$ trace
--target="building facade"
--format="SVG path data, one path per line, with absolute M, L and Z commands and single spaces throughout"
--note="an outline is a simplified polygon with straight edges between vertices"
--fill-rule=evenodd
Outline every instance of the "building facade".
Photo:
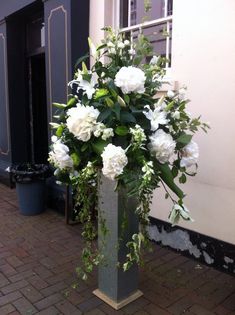
M 235 227 L 235 148 L 234 144 L 235 126 L 233 119 L 234 114 L 235 82 L 233 67 L 235 66 L 235 0 L 152 0 L 152 9 L 145 14 L 143 0 L 49 0 L 45 1 L 15 0 L 2 0 L 0 7 L 0 173 L 4 176 L 6 167 L 15 162 L 33 161 L 42 162 L 46 159 L 49 137 L 48 123 L 52 117 L 52 102 L 64 102 L 67 94 L 67 81 L 71 79 L 76 59 L 88 51 L 87 40 L 88 34 L 97 45 L 104 36 L 102 29 L 105 25 L 131 32 L 134 38 L 139 31 L 139 24 L 144 23 L 143 32 L 149 36 L 155 48 L 156 53 L 168 58 L 166 80 L 171 85 L 163 84 L 162 92 L 186 85 L 188 89 L 188 98 L 192 100 L 188 108 L 194 117 L 202 114 L 203 121 L 210 121 L 212 129 L 207 136 L 201 133 L 196 137 L 200 148 L 199 174 L 184 186 L 187 193 L 186 204 L 195 219 L 194 223 L 183 222 L 177 227 L 171 228 L 166 221 L 170 206 L 162 191 L 156 191 L 152 205 L 150 234 L 152 239 L 174 248 L 188 253 L 203 262 L 220 267 L 226 271 L 235 272 Z

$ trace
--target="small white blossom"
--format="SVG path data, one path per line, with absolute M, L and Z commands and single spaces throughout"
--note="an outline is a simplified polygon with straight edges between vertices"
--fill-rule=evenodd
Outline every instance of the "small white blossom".
M 147 104 L 145 107 L 146 108 L 149 110 L 143 112 L 147 119 L 149 119 L 151 124 L 151 129 L 152 131 L 156 131 L 159 127 L 159 125 L 165 125 L 170 121 L 166 118 L 167 114 L 165 111 L 161 111 L 161 108 L 155 108 L 153 112 Z
M 120 146 L 116 146 L 112 144 L 108 144 L 104 149 L 103 153 L 101 154 L 103 161 L 103 165 L 102 172 L 104 176 L 112 180 L 116 180 L 115 179 L 118 175 L 122 174 L 124 167 L 127 165 L 128 161 L 125 152 Z
M 109 41 L 107 44 L 107 47 L 110 48 L 115 48 L 115 46 L 113 42 Z
M 104 140 L 108 140 L 107 139 L 114 136 L 114 133 L 112 128 L 105 128 L 103 131 L 102 137 L 100 137 Z
M 186 88 L 182 87 L 184 88 L 179 89 L 178 94 L 179 99 L 181 100 L 185 100 L 186 94 Z
M 116 54 L 116 49 L 114 48 L 110 48 L 109 51 L 110 54 Z
M 180 119 L 180 112 L 176 110 L 176 111 L 171 114 L 172 118 L 176 119 Z
M 160 57 L 161 56 L 158 56 L 154 55 L 150 61 L 151 66 L 152 65 L 156 65 L 157 64 Z
M 172 90 L 168 90 L 167 95 L 167 97 L 172 98 L 174 98 L 175 94 Z
M 124 43 L 125 46 L 129 46 L 130 45 L 130 41 L 129 40 L 125 40 Z
M 69 155 L 69 149 L 66 145 L 61 142 L 61 140 L 57 140 L 57 141 L 53 143 L 52 150 L 53 151 L 49 152 L 49 161 L 56 167 L 62 170 L 69 169 L 73 168 L 73 161 L 71 157 Z
M 67 111 L 68 117 L 66 122 L 69 130 L 77 139 L 82 141 L 84 142 L 88 141 L 91 137 L 92 133 L 95 131 L 96 127 L 97 119 L 100 113 L 99 111 L 92 106 L 86 106 L 82 105 L 79 103 L 76 107 L 72 108 Z
M 138 145 L 136 146 L 141 146 L 142 143 L 147 140 L 146 136 L 144 132 L 144 129 L 139 126 L 140 125 L 135 125 L 135 128 L 130 128 L 130 133 L 131 133 L 133 137 L 133 141 Z
M 136 53 L 135 49 L 132 48 L 128 50 L 128 53 L 132 56 L 134 56 Z
M 182 149 L 181 154 L 182 157 L 180 162 L 180 166 L 183 167 L 189 167 L 196 164 L 198 160 L 199 156 L 199 148 L 196 142 L 192 141 Z
M 131 66 L 128 67 L 122 67 L 117 73 L 115 77 L 115 85 L 121 88 L 121 89 L 124 94 L 128 94 L 132 92 L 143 94 L 145 91 L 145 86 L 144 88 L 146 77 L 144 73 L 141 69 Z
M 165 164 L 163 163 L 169 162 L 169 160 L 174 153 L 175 148 L 176 144 L 171 135 L 167 133 L 160 129 L 153 134 L 153 135 L 149 137 L 151 142 L 150 145 L 150 149 L 151 151 L 159 162 Z
M 144 166 L 142 168 L 142 172 L 144 173 L 143 175 L 143 179 L 148 182 L 150 182 L 152 177 L 153 174 L 154 176 L 153 162 L 151 161 L 147 162 L 145 162 Z
M 11 170 L 9 166 L 4 170 L 7 172 L 11 172 Z
M 122 42 L 118 42 L 117 46 L 120 50 L 121 49 L 125 48 L 125 44 Z
M 190 216 L 189 211 L 184 205 L 174 204 L 174 205 L 169 216 L 169 221 L 174 225 L 178 223 L 180 219 L 181 218 L 185 219 L 183 220 L 193 221 Z

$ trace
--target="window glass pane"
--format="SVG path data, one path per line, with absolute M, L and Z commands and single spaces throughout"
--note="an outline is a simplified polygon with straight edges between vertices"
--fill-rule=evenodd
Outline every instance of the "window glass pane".
M 45 29 L 44 22 L 43 18 L 37 18 L 30 21 L 27 26 L 27 30 L 28 36 L 27 41 L 28 45 L 28 51 L 31 52 L 36 49 L 45 46 Z

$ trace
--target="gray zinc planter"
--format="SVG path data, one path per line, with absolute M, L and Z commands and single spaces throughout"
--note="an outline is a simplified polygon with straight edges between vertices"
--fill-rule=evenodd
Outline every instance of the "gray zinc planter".
M 126 244 L 130 240 L 132 235 L 138 232 L 139 223 L 135 211 L 137 204 L 135 198 L 128 198 L 125 191 L 114 192 L 116 182 L 107 179 L 102 176 L 99 192 L 99 208 L 102 213 L 102 219 L 104 219 L 108 232 L 105 239 L 101 230 L 101 226 L 99 223 L 99 248 L 104 257 L 104 262 L 99 266 L 98 277 L 98 289 L 94 291 L 95 295 L 114 308 L 119 309 L 141 296 L 142 292 L 138 290 L 138 269 L 137 265 L 124 272 L 118 265 L 119 261 L 121 263 L 125 262 L 128 251 Z M 128 223 L 123 233 L 121 226 L 125 212 Z M 122 241 L 118 240 L 122 237 Z

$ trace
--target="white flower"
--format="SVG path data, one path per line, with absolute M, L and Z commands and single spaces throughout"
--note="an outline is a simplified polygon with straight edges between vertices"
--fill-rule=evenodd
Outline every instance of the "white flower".
M 62 170 L 66 169 L 70 169 L 73 168 L 73 161 L 71 157 L 69 155 L 69 149 L 66 145 L 61 142 L 61 140 L 57 140 L 57 141 L 53 143 L 53 147 L 51 152 L 49 152 L 49 160 L 53 165 Z
M 189 211 L 184 205 L 174 204 L 174 205 L 169 216 L 169 221 L 174 225 L 178 223 L 181 217 L 185 220 L 192 221 L 193 221 L 190 216 Z
M 101 154 L 103 161 L 103 166 L 102 171 L 104 176 L 112 180 L 114 180 L 118 175 L 122 174 L 124 167 L 127 165 L 128 161 L 125 152 L 120 146 L 116 146 L 112 144 L 108 144 L 104 149 L 103 153 Z
M 109 41 L 107 44 L 107 47 L 110 48 L 115 48 L 115 46 L 113 42 Z
M 58 137 L 54 135 L 51 137 L 51 140 L 54 144 L 58 139 Z
M 172 118 L 177 119 L 181 118 L 180 117 L 180 112 L 176 110 L 176 111 L 171 114 Z
M 98 122 L 94 128 L 94 136 L 96 137 L 100 137 L 100 135 L 103 140 L 107 140 L 109 138 L 114 136 L 114 133 L 112 128 L 106 128 L 106 126 L 102 123 Z
M 158 161 L 163 164 L 169 161 L 170 158 L 174 153 L 175 148 L 176 144 L 171 135 L 164 132 L 163 130 L 159 129 L 153 135 L 149 137 L 151 142 L 150 147 L 150 149 L 155 156 Z
M 122 42 L 118 42 L 117 46 L 119 49 L 123 49 L 125 46 L 126 45 Z
M 172 98 L 176 95 L 175 94 L 172 90 L 168 90 L 167 95 L 167 97 Z
M 140 127 L 140 126 L 136 124 L 135 127 L 136 128 L 130 128 L 130 133 L 132 134 L 133 138 L 133 140 L 137 146 L 141 146 L 143 142 L 147 140 L 146 136 L 144 132 L 144 129 Z
M 110 48 L 109 51 L 109 53 L 114 54 L 116 53 L 116 49 L 114 48 Z
M 104 140 L 108 140 L 107 139 L 114 136 L 114 133 L 112 128 L 106 128 L 103 130 L 103 134 L 101 138 Z
M 4 170 L 7 172 L 11 172 L 11 170 L 9 166 Z
M 92 106 L 86 106 L 82 105 L 79 103 L 76 107 L 72 108 L 67 111 L 68 117 L 66 122 L 69 130 L 77 139 L 82 141 L 84 142 L 88 141 L 91 137 L 92 134 L 95 130 L 97 117 L 99 116 L 100 112 Z
M 127 67 L 122 67 L 118 72 L 115 77 L 115 82 L 116 86 L 120 87 L 122 91 L 124 94 L 128 94 L 132 92 L 140 93 L 141 94 L 145 92 L 145 86 L 144 88 L 146 78 L 144 73 L 141 69 L 131 66 Z
M 132 56 L 134 56 L 136 53 L 135 49 L 131 48 L 132 49 L 128 50 L 129 54 Z
M 167 114 L 165 111 L 161 111 L 161 108 L 158 107 L 154 109 L 154 111 L 153 112 L 147 104 L 145 107 L 146 108 L 150 110 L 146 111 L 143 112 L 147 119 L 149 119 L 151 124 L 151 129 L 152 131 L 156 131 L 159 127 L 159 125 L 165 125 L 170 121 L 166 118 Z
M 161 56 L 158 56 L 154 55 L 150 61 L 151 66 L 152 65 L 156 65 L 157 64 L 160 57 Z
M 124 43 L 125 46 L 129 46 L 130 45 L 130 41 L 129 40 L 125 40 Z
M 189 167 L 196 164 L 198 160 L 199 156 L 199 148 L 196 142 L 192 141 L 182 149 L 181 154 L 182 158 L 180 162 L 180 166 L 183 167 Z
M 78 72 L 77 73 L 77 78 L 68 83 L 68 84 L 72 89 L 73 85 L 73 84 L 77 84 L 77 94 L 81 88 L 90 100 L 95 92 L 95 86 L 97 83 L 97 76 L 95 73 L 91 73 L 89 70 L 88 74 L 91 74 L 91 78 L 90 81 L 84 80 L 81 72 L 82 71 Z
M 178 95 L 178 96 L 180 100 L 184 100 L 186 95 L 186 88 L 184 87 L 180 89 L 179 88 Z

